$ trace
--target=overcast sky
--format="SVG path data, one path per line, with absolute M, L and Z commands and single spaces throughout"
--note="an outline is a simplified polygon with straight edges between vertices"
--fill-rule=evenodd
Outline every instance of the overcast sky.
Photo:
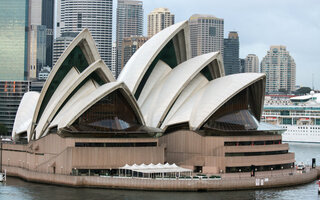
M 192 14 L 210 14 L 224 19 L 224 23 L 225 39 L 230 31 L 237 31 L 240 39 L 240 57 L 245 58 L 247 54 L 252 53 L 258 55 L 260 61 L 265 56 L 271 45 L 285 45 L 297 64 L 297 85 L 312 86 L 312 74 L 314 74 L 314 83 L 315 89 L 320 89 L 320 0 L 218 0 L 143 0 L 144 14 L 144 36 L 146 32 L 147 15 L 155 8 L 164 7 L 168 8 L 175 16 L 176 22 L 187 20 Z M 118 3 L 114 0 L 114 7 Z

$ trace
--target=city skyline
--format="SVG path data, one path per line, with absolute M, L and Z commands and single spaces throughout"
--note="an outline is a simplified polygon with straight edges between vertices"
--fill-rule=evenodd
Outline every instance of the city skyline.
M 320 65 L 317 57 L 320 53 L 320 49 L 317 48 L 320 43 L 320 23 L 316 20 L 320 18 L 320 2 L 316 0 L 309 0 L 308 3 L 296 0 L 291 1 L 289 0 L 277 1 L 273 0 L 267 1 L 256 1 L 252 0 L 234 1 L 229 0 L 221 1 L 199 0 L 196 4 L 192 1 L 175 0 L 175 1 L 164 0 L 160 1 L 143 1 L 144 5 L 144 20 L 153 9 L 160 7 L 165 7 L 169 9 L 171 13 L 175 14 L 175 19 L 176 23 L 184 20 L 188 20 L 192 14 L 210 14 L 219 18 L 223 18 L 225 23 L 224 32 L 225 39 L 230 31 L 237 31 L 240 39 L 240 58 L 244 58 L 249 54 L 256 54 L 260 60 L 264 57 L 271 45 L 285 45 L 290 51 L 291 56 L 295 59 L 297 67 L 297 85 L 312 87 L 312 74 L 314 74 L 314 83 L 315 89 L 320 89 L 320 79 L 315 78 L 320 76 L 320 71 L 316 71 Z M 145 19 L 145 29 L 147 28 Z M 147 35 L 145 30 L 144 35 Z

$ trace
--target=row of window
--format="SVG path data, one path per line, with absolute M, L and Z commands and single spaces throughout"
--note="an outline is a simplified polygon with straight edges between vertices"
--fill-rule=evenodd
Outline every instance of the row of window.
M 75 147 L 152 147 L 157 146 L 157 143 L 155 142 L 139 142 L 121 143 L 112 143 L 108 142 L 110 143 L 75 143 Z
M 226 172 L 229 173 L 247 172 L 256 171 L 269 171 L 276 170 L 287 169 L 291 169 L 295 167 L 294 163 L 289 163 L 285 164 L 273 165 L 255 166 L 251 166 L 235 167 L 226 167 Z
M 229 153 L 225 153 L 225 156 L 228 157 L 245 156 L 258 156 L 273 155 L 284 154 L 288 153 L 288 150 L 284 150 L 280 151 L 276 151 L 260 152 L 239 152 Z
M 265 141 L 238 141 L 224 142 L 224 146 L 242 146 L 259 145 L 267 145 L 282 144 L 282 141 L 280 140 L 269 140 Z

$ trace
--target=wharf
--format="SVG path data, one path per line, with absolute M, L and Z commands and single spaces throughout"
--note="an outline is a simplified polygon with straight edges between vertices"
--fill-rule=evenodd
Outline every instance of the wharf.
M 170 191 L 205 191 L 232 190 L 255 189 L 284 187 L 308 183 L 316 180 L 320 173 L 320 168 L 314 169 L 308 168 L 304 171 L 294 170 L 296 169 L 284 170 L 280 170 L 268 172 L 257 172 L 255 177 L 251 177 L 249 173 L 221 174 L 221 179 L 196 180 L 194 179 L 159 179 L 139 178 L 117 177 L 85 176 L 76 176 L 55 174 L 32 171 L 20 167 L 4 166 L 2 167 L 7 170 L 7 175 L 12 176 L 19 177 L 27 181 L 43 183 L 76 187 L 110 188 L 119 189 L 149 190 Z

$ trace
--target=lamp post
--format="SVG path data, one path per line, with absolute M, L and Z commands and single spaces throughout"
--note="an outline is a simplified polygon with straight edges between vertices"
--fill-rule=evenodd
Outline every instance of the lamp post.
M 272 175 L 273 167 L 272 169 L 271 167 L 271 177 Z
M 239 169 L 239 178 L 240 180 L 241 173 L 241 169 Z

